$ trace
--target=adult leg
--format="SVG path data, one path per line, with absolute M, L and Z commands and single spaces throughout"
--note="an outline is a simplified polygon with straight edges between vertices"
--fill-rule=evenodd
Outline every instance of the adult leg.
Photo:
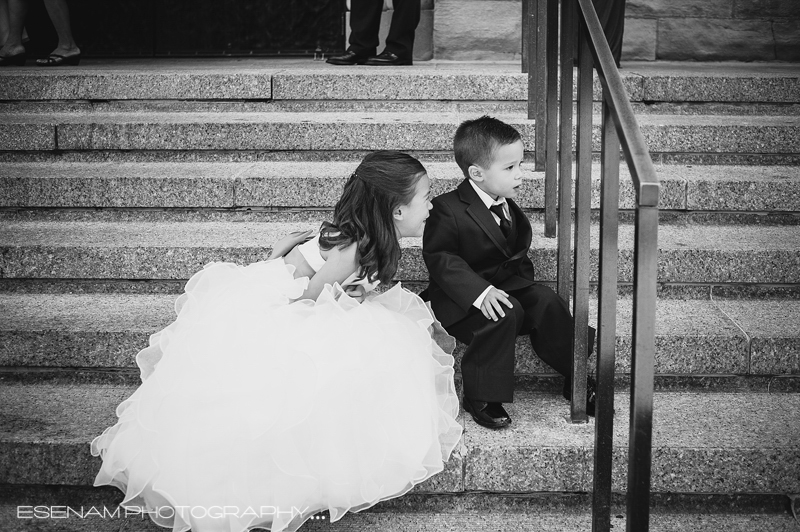
M 370 57 L 376 55 L 379 41 L 378 35 L 380 24 L 380 20 L 383 8 L 383 0 L 351 0 L 350 27 L 351 31 L 349 39 L 349 45 L 348 50 L 362 57 Z
M 412 60 L 415 31 L 420 21 L 421 7 L 421 0 L 394 0 L 394 11 L 391 22 L 390 29 L 386 41 L 385 51 L 393 53 L 402 59 Z
M 506 316 L 496 321 L 485 318 L 478 309 L 472 308 L 466 318 L 445 328 L 449 333 L 467 346 L 461 364 L 464 392 L 464 396 L 472 400 L 490 403 L 506 403 L 513 402 L 515 346 L 516 337 L 524 321 L 524 309 L 514 298 L 510 298 L 514 308 L 506 310 Z
M 24 22 L 27 11 L 27 0 L 8 0 L 7 4 L 8 22 L 8 34 L 3 45 L 0 49 L 0 57 L 7 57 L 19 54 L 24 53 L 25 49 L 22 43 L 22 36 L 24 29 Z
M 574 321 L 567 303 L 550 288 L 538 283 L 526 288 L 510 292 L 510 294 L 519 300 L 525 311 L 525 320 L 521 332 L 528 332 L 533 349 L 538 356 L 560 374 L 568 378 L 572 371 L 572 347 L 574 336 Z M 593 349 L 595 329 L 589 326 L 589 355 Z
M 80 50 L 74 40 L 71 28 L 68 5 L 66 0 L 44 0 L 44 3 L 55 28 L 59 39 L 57 47 L 51 54 L 59 55 L 65 57 L 80 55 Z
M 6 41 L 9 35 L 10 30 L 9 21 L 9 11 L 8 4 L 7 0 L 0 0 L 0 46 L 2 46 Z
M 624 29 L 624 20 L 626 4 L 626 0 L 594 0 L 594 4 L 598 14 L 598 17 L 603 27 L 605 35 L 613 56 L 618 67 L 620 66 Z

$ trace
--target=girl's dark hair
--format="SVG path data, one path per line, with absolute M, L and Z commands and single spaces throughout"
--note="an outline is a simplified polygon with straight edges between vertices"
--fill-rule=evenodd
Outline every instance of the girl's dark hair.
M 335 207 L 333 221 L 322 223 L 319 241 L 320 249 L 327 250 L 335 247 L 344 248 L 355 242 L 357 246 L 356 256 L 360 266 L 359 277 L 370 282 L 378 280 L 385 284 L 392 279 L 397 269 L 401 253 L 392 213 L 397 206 L 408 204 L 413 198 L 417 182 L 426 171 L 420 162 L 407 154 L 395 151 L 377 151 L 366 156 L 346 182 L 342 195 Z

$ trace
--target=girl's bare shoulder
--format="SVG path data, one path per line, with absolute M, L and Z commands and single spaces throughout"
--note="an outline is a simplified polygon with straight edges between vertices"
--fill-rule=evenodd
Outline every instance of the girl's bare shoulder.
M 356 262 L 358 247 L 356 241 L 343 247 L 339 247 L 335 246 L 330 249 L 326 250 L 321 249 L 321 253 L 326 262 L 333 261 L 348 264 Z

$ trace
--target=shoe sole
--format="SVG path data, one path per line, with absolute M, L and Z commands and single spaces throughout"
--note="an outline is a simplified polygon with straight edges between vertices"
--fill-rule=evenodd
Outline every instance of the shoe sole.
M 18 54 L 18 55 L 0 58 L 0 67 L 11 66 L 25 66 L 27 59 L 26 54 Z
M 370 62 L 368 61 L 364 63 L 367 66 L 413 66 L 413 62 L 397 62 L 393 63 L 377 62 Z
M 327 60 L 326 63 L 329 64 L 340 66 L 346 66 L 363 65 L 367 62 L 365 61 L 367 60 L 350 62 L 342 61 L 335 61 Z

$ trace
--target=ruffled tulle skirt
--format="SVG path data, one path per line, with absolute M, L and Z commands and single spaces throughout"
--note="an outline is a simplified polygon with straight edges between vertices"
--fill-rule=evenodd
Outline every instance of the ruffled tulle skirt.
M 360 303 L 329 286 L 316 301 L 296 300 L 307 286 L 307 278 L 293 279 L 293 268 L 279 259 L 245 266 L 214 262 L 192 277 L 176 304 L 177 320 L 150 338 L 150 345 L 136 356 L 144 383 L 117 408 L 118 423 L 91 442 L 92 452 L 104 460 L 94 485 L 115 485 L 125 493 L 123 506 L 145 510 L 157 524 L 179 531 L 240 531 L 260 526 L 274 531 L 294 530 L 315 513 L 328 509 L 331 521 L 405 492 L 441 470 L 462 435 L 453 380 L 453 358 L 433 339 L 434 319 L 419 297 L 397 285 Z

